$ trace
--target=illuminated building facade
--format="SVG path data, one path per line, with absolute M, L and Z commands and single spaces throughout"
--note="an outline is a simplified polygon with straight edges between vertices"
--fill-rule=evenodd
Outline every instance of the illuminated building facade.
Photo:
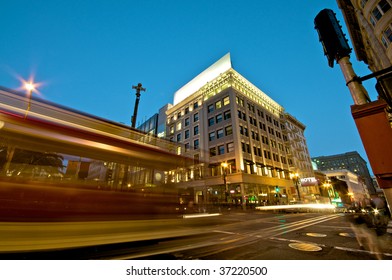
M 237 205 L 279 204 L 286 203 L 296 198 L 296 189 L 290 177 L 290 172 L 297 172 L 304 176 L 313 176 L 313 171 L 305 139 L 303 134 L 305 126 L 289 114 L 285 112 L 284 108 L 247 80 L 232 68 L 230 54 L 227 54 L 180 89 L 174 94 L 174 105 L 167 110 L 166 137 L 179 144 L 177 148 L 177 154 L 193 158 L 194 166 L 188 169 L 173 171 L 170 175 L 171 180 L 186 188 L 193 188 L 194 202 L 199 204 L 203 201 L 215 203 L 225 202 Z

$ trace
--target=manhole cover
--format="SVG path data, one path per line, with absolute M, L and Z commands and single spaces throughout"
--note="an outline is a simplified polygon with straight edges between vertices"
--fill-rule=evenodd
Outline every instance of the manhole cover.
M 314 233 L 306 233 L 307 236 L 316 237 L 326 237 L 327 235 L 326 234 Z
M 355 236 L 355 234 L 353 233 L 339 233 L 340 236 L 346 237 L 350 237 L 354 238 Z
M 322 248 L 316 245 L 311 244 L 307 243 L 290 243 L 289 246 L 290 247 L 297 250 L 306 251 L 321 251 L 322 249 Z

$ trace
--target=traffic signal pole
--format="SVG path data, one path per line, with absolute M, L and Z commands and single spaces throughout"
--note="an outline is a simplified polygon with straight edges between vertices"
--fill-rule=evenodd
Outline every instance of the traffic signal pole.
M 314 24 L 319 36 L 319 39 L 323 47 L 324 53 L 328 60 L 328 64 L 332 69 L 335 61 L 340 67 L 355 104 L 358 105 L 369 103 L 370 99 L 367 92 L 361 83 L 358 76 L 355 73 L 350 60 L 351 49 L 338 21 L 334 12 L 329 9 L 324 9 L 315 17 Z
M 340 58 L 337 62 L 339 65 L 344 76 L 346 83 L 346 84 L 349 89 L 355 105 L 362 105 L 367 103 L 371 101 L 366 90 L 363 86 L 355 72 L 350 61 L 349 56 L 345 56 L 345 57 Z
M 388 111 L 392 102 L 392 98 L 388 92 L 380 96 L 378 100 L 372 102 L 369 97 L 365 89 L 362 85 L 362 81 L 373 77 L 387 75 L 392 69 L 388 68 L 378 72 L 361 78 L 356 75 L 351 64 L 350 59 L 351 48 L 349 46 L 335 13 L 329 9 L 324 9 L 315 17 L 314 24 L 319 36 L 319 40 L 323 46 L 324 54 L 327 58 L 328 64 L 332 69 L 334 62 L 338 63 L 344 76 L 348 88 L 355 103 L 351 107 L 351 112 L 355 122 L 374 174 L 377 180 L 379 186 L 383 189 L 389 209 L 392 213 L 392 129 L 388 117 Z M 380 87 L 386 86 L 382 83 Z

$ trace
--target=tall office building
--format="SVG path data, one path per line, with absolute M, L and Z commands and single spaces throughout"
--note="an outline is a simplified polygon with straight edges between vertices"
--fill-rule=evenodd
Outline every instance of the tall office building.
M 368 190 L 369 194 L 375 194 L 376 192 L 366 161 L 362 158 L 358 152 L 354 151 L 341 154 L 326 156 L 313 157 L 312 159 L 317 165 L 319 171 L 325 171 L 348 170 L 360 176 L 364 182 Z
M 179 144 L 176 153 L 194 158 L 194 166 L 186 170 L 177 170 L 168 175 L 169 180 L 186 188 L 191 188 L 196 201 L 219 202 L 225 201 L 239 205 L 265 203 L 286 203 L 297 198 L 296 189 L 289 173 L 298 173 L 303 177 L 310 177 L 314 175 L 304 135 L 305 125 L 286 112 L 284 108 L 247 80 L 232 68 L 230 54 L 227 54 L 189 82 L 175 93 L 173 105 L 167 110 L 166 137 Z M 301 199 L 313 199 L 311 195 L 302 190 Z

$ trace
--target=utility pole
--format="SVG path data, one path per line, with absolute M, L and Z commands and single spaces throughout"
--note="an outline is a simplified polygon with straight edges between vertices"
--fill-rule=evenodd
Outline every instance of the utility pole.
M 139 82 L 137 86 L 132 86 L 132 89 L 136 89 L 136 98 L 135 102 L 134 113 L 131 119 L 131 127 L 134 128 L 135 128 L 136 124 L 136 120 L 137 116 L 138 107 L 140 99 L 140 92 L 142 91 L 146 91 L 146 89 L 142 87 L 142 84 L 140 83 Z

